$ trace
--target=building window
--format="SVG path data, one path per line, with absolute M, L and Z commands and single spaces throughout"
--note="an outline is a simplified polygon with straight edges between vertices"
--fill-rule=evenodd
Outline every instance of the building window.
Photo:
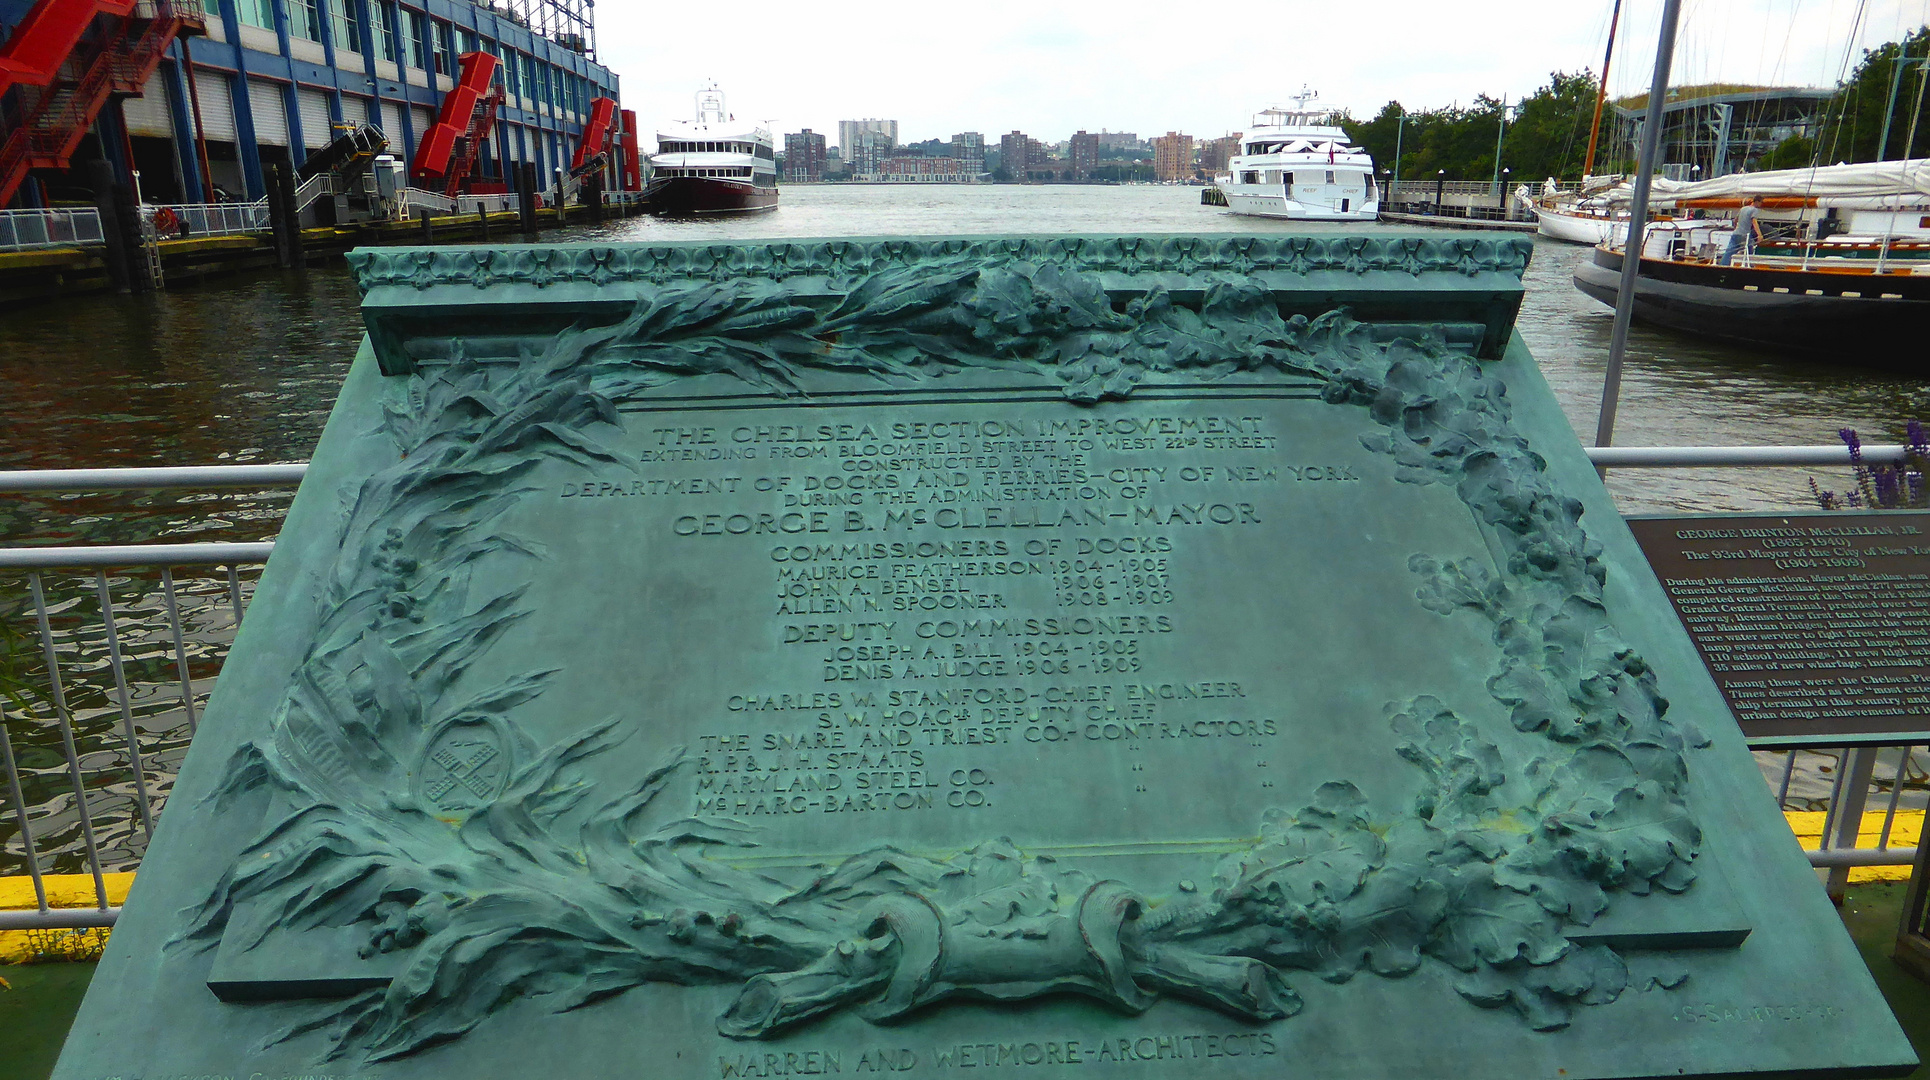
M 435 32 L 435 45 L 438 52 L 438 70 L 443 74 L 453 77 L 456 73 L 457 69 L 453 26 L 447 22 L 435 21 L 433 24 Z
M 244 24 L 270 30 L 274 30 L 274 0 L 239 0 L 237 7 L 239 18 Z
M 354 0 L 295 0 L 291 8 L 291 19 L 290 32 L 303 37 L 312 36 L 296 29 L 296 24 L 304 18 L 293 10 L 306 5 L 325 11 L 333 44 L 337 50 L 350 51 L 360 51 L 356 14 L 353 6 Z
M 459 31 L 461 46 L 461 51 L 465 53 L 477 51 L 478 39 L 476 32 L 470 29 L 465 28 Z
M 521 58 L 522 74 L 521 84 L 524 88 L 523 96 L 533 102 L 537 94 L 536 77 L 536 64 L 534 58 L 528 54 L 523 54 Z
M 434 67 L 428 30 L 428 20 L 426 15 L 421 12 L 410 9 L 404 9 L 413 65 L 424 71 L 433 71 Z
M 504 49 L 502 71 L 505 89 L 507 94 L 513 97 L 521 97 L 519 76 L 521 70 L 515 50 Z
M 371 6 L 371 12 L 375 22 L 377 32 L 375 36 L 380 58 L 392 63 L 400 63 L 394 29 L 394 21 L 396 17 L 396 10 L 393 3 L 378 3 Z M 354 0 L 343 0 L 345 5 Z
M 291 35 L 315 42 L 321 41 L 321 31 L 322 13 L 318 8 L 318 0 L 293 0 L 288 9 L 289 21 L 288 31 Z
M 396 51 L 396 6 L 392 4 L 374 4 L 371 9 L 371 13 L 374 17 L 374 23 L 376 48 L 380 48 L 380 56 L 392 64 L 401 64 L 401 52 Z

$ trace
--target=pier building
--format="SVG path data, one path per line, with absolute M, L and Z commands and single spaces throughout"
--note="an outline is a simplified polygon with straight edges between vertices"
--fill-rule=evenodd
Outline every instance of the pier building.
M 591 0 L 98 0 L 0 0 L 0 208 L 29 208 L 88 198 L 88 183 L 68 170 L 101 159 L 147 204 L 251 202 L 266 196 L 275 165 L 295 170 L 364 124 L 378 129 L 412 185 L 446 195 L 506 193 L 528 183 L 545 193 L 574 169 L 579 181 L 594 171 L 603 191 L 639 190 L 634 117 L 619 107 L 618 76 L 598 62 Z
M 1686 87 L 1673 89 L 1663 107 L 1663 171 L 1680 180 L 1707 179 L 1756 169 L 1758 160 L 1792 137 L 1818 138 L 1823 129 L 1834 90 L 1814 87 Z M 1614 138 L 1631 162 L 1635 157 L 1646 110 L 1645 95 L 1613 105 Z

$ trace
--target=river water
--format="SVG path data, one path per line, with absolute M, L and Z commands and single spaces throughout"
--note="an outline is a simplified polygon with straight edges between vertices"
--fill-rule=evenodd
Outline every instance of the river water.
M 0 469 L 299 461 L 309 456 L 361 333 L 355 290 L 344 266 L 227 277 L 203 287 L 143 296 L 86 296 L 0 314 Z M 687 222 L 639 218 L 548 235 L 559 240 L 650 241 L 897 235 L 1349 232 L 1382 226 L 1290 223 L 1238 217 L 1199 204 L 1199 188 L 1152 186 L 832 186 L 786 187 L 779 211 L 754 217 Z M 1930 415 L 1930 379 L 1838 364 L 1795 363 L 1636 326 L 1632 331 L 1615 442 L 1625 445 L 1834 443 L 1847 425 L 1872 442 L 1900 442 L 1907 419 Z M 151 798 L 162 799 L 190 730 L 161 590 L 152 573 L 108 578 L 123 651 L 128 702 L 124 718 L 94 578 L 49 575 L 44 580 L 99 843 L 109 866 L 129 866 L 145 845 L 122 726 L 137 730 Z M 262 539 L 274 536 L 291 494 L 266 491 L 191 495 L 154 493 L 0 498 L 0 545 Z M 35 845 L 61 869 L 78 869 L 85 842 L 49 695 L 26 581 L 0 575 L 0 700 L 32 803 L 47 813 Z M 1610 330 L 1610 310 L 1574 290 L 1569 277 L 1588 249 L 1537 239 L 1519 328 L 1578 433 L 1592 442 Z M 1844 487 L 1844 469 L 1618 471 L 1608 483 L 1625 514 L 1806 509 L 1811 475 L 1824 487 Z M 235 619 L 230 584 L 220 572 L 187 571 L 179 584 L 193 701 L 203 701 Z M 18 871 L 22 850 L 15 821 L 0 818 L 0 874 Z M 1820 761 L 1804 767 L 1795 795 L 1818 788 Z

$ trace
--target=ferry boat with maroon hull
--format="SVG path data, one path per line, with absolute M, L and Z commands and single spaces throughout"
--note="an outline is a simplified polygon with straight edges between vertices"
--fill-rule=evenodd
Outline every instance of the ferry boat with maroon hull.
M 645 189 L 648 208 L 654 214 L 677 216 L 766 212 L 778 207 L 774 139 L 767 126 L 737 123 L 726 108 L 724 95 L 714 87 L 697 94 L 696 121 L 676 123 L 658 135 L 658 152 L 650 158 L 651 177 Z

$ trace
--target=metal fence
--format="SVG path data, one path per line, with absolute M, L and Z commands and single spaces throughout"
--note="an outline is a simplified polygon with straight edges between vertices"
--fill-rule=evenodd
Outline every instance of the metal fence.
M 92 208 L 0 210 L 0 251 L 16 251 L 103 243 L 102 225 L 98 210 Z
M 106 873 L 137 865 L 247 603 L 254 575 L 274 546 L 265 542 L 0 548 L 0 582 L 22 575 L 32 645 L 0 656 L 26 656 L 35 687 L 0 685 L 0 768 L 6 788 L 0 819 L 0 873 L 20 866 L 33 882 L 36 908 L 0 912 L 0 930 L 65 930 L 111 926 L 119 912 L 110 902 Z M 1851 867 L 1909 865 L 1917 846 L 1893 842 L 1902 813 L 1921 808 L 1930 789 L 1923 746 L 1758 751 L 1766 781 L 1785 810 L 1824 814 L 1809 862 L 1829 871 L 1832 891 L 1840 891 Z M 291 465 L 0 472 L 0 494 L 148 489 L 285 488 L 298 484 L 307 466 Z M 1608 447 L 1588 451 L 1598 468 L 1849 465 L 1845 447 Z M 85 909 L 50 905 L 44 877 L 55 872 L 82 873 L 92 878 L 94 903 Z M 1865 461 L 1903 461 L 1902 446 L 1866 446 Z M 1872 804 L 1883 809 L 1879 827 L 1867 829 Z
M 108 874 L 138 865 L 252 590 L 253 577 L 273 546 L 268 543 L 194 543 L 0 548 L 0 580 L 13 595 L 0 598 L 15 617 L 0 629 L 0 857 L 5 873 L 24 873 L 32 884 L 34 908 L 0 912 L 0 930 L 68 930 L 112 925 L 119 912 L 110 902 Z M 0 493 L 292 487 L 306 471 L 302 464 L 203 468 L 64 470 L 0 473 Z M 92 906 L 61 908 L 51 903 L 47 875 L 75 873 L 91 879 Z
M 463 215 L 474 214 L 480 210 L 490 213 L 513 211 L 519 208 L 519 196 L 512 194 L 494 194 L 490 195 L 462 195 L 457 197 L 455 213 Z
M 164 210 L 178 222 L 178 235 L 184 238 L 244 234 L 266 231 L 271 227 L 265 200 L 251 203 L 211 203 L 156 205 L 145 208 L 158 219 Z

